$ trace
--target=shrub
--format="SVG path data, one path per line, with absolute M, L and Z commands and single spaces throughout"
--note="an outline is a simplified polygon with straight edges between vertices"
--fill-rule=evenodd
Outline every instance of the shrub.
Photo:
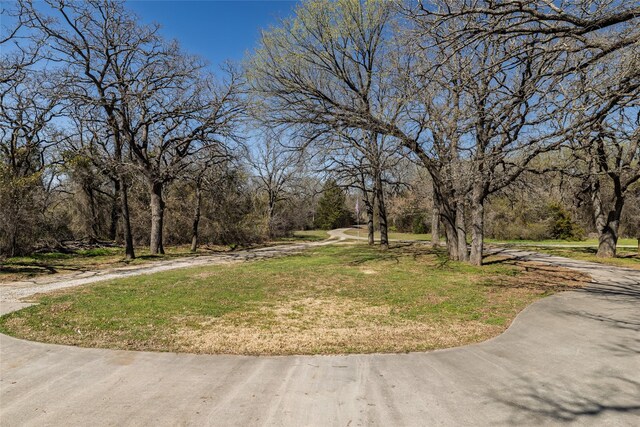
M 426 224 L 425 217 L 423 214 L 418 214 L 413 217 L 412 226 L 412 233 L 417 234 L 424 234 L 429 232 L 429 230 Z
M 576 223 L 572 219 L 570 213 L 557 203 L 553 203 L 548 206 L 550 213 L 549 223 L 548 228 L 550 237 L 555 239 L 572 240 L 582 240 L 585 234 L 584 230 Z

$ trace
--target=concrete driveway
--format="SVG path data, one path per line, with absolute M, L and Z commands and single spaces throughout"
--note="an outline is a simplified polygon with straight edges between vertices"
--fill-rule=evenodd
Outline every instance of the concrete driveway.
M 0 335 L 0 422 L 1 426 L 34 425 L 182 425 L 285 426 L 552 425 L 559 424 L 640 426 L 640 272 L 504 249 L 509 255 L 573 268 L 591 273 L 595 281 L 587 290 L 562 293 L 542 300 L 525 309 L 503 335 L 483 343 L 460 348 L 426 353 L 326 356 L 249 357 L 137 352 L 90 349 L 35 343 Z

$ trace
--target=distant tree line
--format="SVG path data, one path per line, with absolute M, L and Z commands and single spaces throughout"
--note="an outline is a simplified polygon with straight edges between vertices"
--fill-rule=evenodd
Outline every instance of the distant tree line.
M 164 244 L 189 244 L 193 252 L 204 243 L 245 244 L 286 235 L 298 228 L 346 226 L 356 221 L 366 224 L 371 245 L 377 227 L 382 248 L 389 246 L 389 230 L 431 232 L 435 244 L 443 234 L 450 258 L 481 265 L 485 237 L 524 239 L 558 238 L 577 239 L 594 232 L 599 238 L 598 256 L 615 256 L 619 235 L 640 237 L 640 13 L 638 4 L 595 0 L 570 1 L 460 0 L 407 1 L 309 0 L 298 5 L 293 16 L 266 31 L 242 67 L 227 65 L 215 73 L 203 60 L 184 51 L 177 42 L 162 39 L 157 25 L 143 25 L 122 1 L 19 0 L 1 11 L 8 18 L 0 39 L 0 253 L 7 257 L 61 245 L 64 240 L 109 241 L 125 245 L 127 258 L 134 258 L 136 245 L 148 245 L 152 254 L 164 253 Z

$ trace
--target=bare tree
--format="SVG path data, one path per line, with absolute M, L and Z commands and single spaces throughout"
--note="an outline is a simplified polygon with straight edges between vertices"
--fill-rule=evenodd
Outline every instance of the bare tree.
M 15 64 L 13 60 L 17 57 L 2 56 L 2 75 L 0 87 L 0 175 L 2 179 L 0 194 L 2 201 L 2 223 L 0 234 L 4 234 L 6 250 L 12 256 L 34 243 L 36 236 L 29 235 L 36 223 L 42 222 L 42 218 L 32 218 L 39 211 L 44 214 L 46 204 L 39 209 L 36 200 L 44 198 L 55 177 L 54 162 L 52 158 L 55 147 L 61 140 L 61 135 L 52 123 L 61 113 L 60 101 L 55 73 L 50 73 L 45 77 L 44 73 L 26 68 L 24 63 Z
M 59 0 L 47 0 L 46 5 L 52 10 L 53 16 L 46 15 L 42 8 L 35 8 L 31 0 L 25 0 L 21 2 L 28 27 L 45 35 L 48 40 L 47 58 L 64 65 L 67 95 L 71 101 L 100 108 L 104 114 L 113 142 L 113 158 L 116 164 L 119 183 L 126 255 L 127 259 L 135 258 L 130 221 L 128 198 L 128 184 L 123 166 L 126 145 L 132 134 L 126 109 L 129 99 L 118 89 L 126 88 L 128 82 L 119 81 L 115 71 L 120 70 L 144 68 L 149 50 L 160 44 L 156 27 L 137 26 L 135 17 L 125 11 L 121 2 L 109 1 L 67 2 Z
M 46 174 L 53 176 L 48 165 L 51 160 L 52 148 L 56 145 L 58 137 L 52 123 L 61 110 L 56 84 L 56 73 L 50 73 L 48 80 L 42 71 L 36 71 L 33 66 L 41 59 L 40 50 L 43 38 L 23 33 L 23 21 L 19 5 L 13 7 L 3 4 L 0 11 L 1 16 L 11 16 L 12 27 L 3 25 L 0 29 L 0 178 L 2 182 L 0 189 L 0 249 L 12 256 L 29 248 L 37 238 L 31 233 L 35 224 L 42 221 L 41 217 L 33 217 L 40 211 L 38 202 L 46 188 Z
M 284 123 L 314 125 L 327 132 L 333 129 L 358 129 L 384 135 L 395 140 L 415 157 L 430 173 L 440 216 L 446 232 L 449 254 L 453 259 L 468 260 L 470 256 L 467 248 L 465 210 L 471 206 L 472 238 L 471 262 L 482 263 L 484 203 L 488 196 L 513 182 L 537 156 L 558 146 L 562 141 L 550 130 L 546 135 L 537 135 L 535 130 L 552 116 L 542 105 L 549 99 L 546 94 L 556 78 L 550 71 L 560 53 L 544 51 L 535 36 L 519 38 L 507 43 L 499 38 L 480 38 L 471 43 L 454 43 L 448 35 L 481 21 L 483 17 L 462 15 L 436 26 L 419 11 L 410 15 L 412 37 L 392 40 L 385 30 L 393 17 L 389 5 L 373 1 L 363 3 L 344 0 L 333 4 L 306 4 L 300 7 L 294 20 L 283 22 L 283 27 L 265 35 L 252 64 L 252 80 L 254 89 L 269 99 L 276 118 Z M 402 43 L 408 39 L 414 43 Z
M 42 59 L 41 49 L 46 42 L 46 35 L 40 34 L 30 34 L 24 31 L 27 17 L 24 9 L 20 3 L 13 4 L 9 3 L 0 5 L 0 16 L 7 16 L 9 19 L 2 22 L 0 26 L 0 47 L 2 47 L 0 61 L 0 82 L 3 93 L 23 81 L 26 75 L 31 73 L 31 67 Z M 12 24 L 9 26 L 4 23 L 8 21 Z
M 194 191 L 195 201 L 192 220 L 191 237 L 191 252 L 196 252 L 199 244 L 199 228 L 202 212 L 203 197 L 206 190 L 211 194 L 221 181 L 227 178 L 228 173 L 233 157 L 229 151 L 224 146 L 208 145 L 207 148 L 194 155 L 190 164 L 183 172 L 182 179 L 192 183 Z
M 418 66 L 418 75 L 412 70 L 410 75 L 417 76 L 418 88 L 423 81 L 427 83 L 425 110 L 430 116 L 426 125 L 434 139 L 435 158 L 446 160 L 437 173 L 433 173 L 436 193 L 446 230 L 452 228 L 450 214 L 463 208 L 462 197 L 470 208 L 472 238 L 470 261 L 479 266 L 482 262 L 484 231 L 484 206 L 488 197 L 510 185 L 527 169 L 529 164 L 540 155 L 559 148 L 565 142 L 565 130 L 555 122 L 565 98 L 558 88 L 564 77 L 556 71 L 567 67 L 566 51 L 548 49 L 545 41 L 535 33 L 507 39 L 498 33 L 489 32 L 481 37 L 452 38 L 451 34 L 463 34 L 470 28 L 479 28 L 482 22 L 492 22 L 492 13 L 457 13 L 449 11 L 444 3 L 437 3 L 444 12 L 425 13 L 425 6 L 420 6 L 415 12 L 407 11 L 414 24 L 412 31 Z M 462 223 L 457 222 L 459 258 L 463 260 Z M 455 199 L 455 204 L 445 201 Z M 450 129 L 439 129 L 443 125 Z
M 127 171 L 130 167 L 125 160 L 116 157 L 115 142 L 110 128 L 106 123 L 103 110 L 99 107 L 88 105 L 75 104 L 67 107 L 66 117 L 73 123 L 73 137 L 66 140 L 64 148 L 66 152 L 67 161 L 73 163 L 77 158 L 91 163 L 90 168 L 97 173 L 99 177 L 87 177 L 92 180 L 99 180 L 100 176 L 106 179 L 109 189 L 102 189 L 98 187 L 91 186 L 91 191 L 99 191 L 110 200 L 109 213 L 109 225 L 106 237 L 115 242 L 118 238 L 118 226 L 122 204 L 120 197 L 121 172 L 129 182 Z
M 345 0 L 333 3 L 308 3 L 298 7 L 296 19 L 282 22 L 282 27 L 263 35 L 263 40 L 252 61 L 249 75 L 253 90 L 268 100 L 270 110 L 276 121 L 287 124 L 317 126 L 319 132 L 331 133 L 334 129 L 358 129 L 386 136 L 411 153 L 431 173 L 447 237 L 449 254 L 454 259 L 468 259 L 464 210 L 466 193 L 453 187 L 443 174 L 445 170 L 452 177 L 462 162 L 452 163 L 452 156 L 439 158 L 433 150 L 434 136 L 428 130 L 429 114 L 419 96 L 420 92 L 404 74 L 410 75 L 416 63 L 404 53 L 405 39 L 391 40 L 390 28 L 393 16 L 392 3 L 374 1 L 360 2 Z M 458 133 L 454 130 L 450 136 L 459 139 Z
M 140 26 L 135 16 L 126 10 L 121 1 L 97 0 L 82 2 L 67 2 L 59 0 L 47 0 L 48 6 L 55 11 L 55 16 L 46 16 L 28 0 L 24 0 L 23 4 L 29 16 L 28 25 L 46 34 L 50 42 L 50 57 L 66 65 L 68 88 L 72 101 L 101 108 L 113 142 L 113 158 L 116 164 L 124 225 L 127 258 L 134 258 L 133 242 L 131 234 L 127 191 L 128 187 L 124 167 L 125 155 L 131 154 L 147 179 L 151 198 L 151 254 L 162 253 L 163 187 L 175 177 L 191 155 L 206 141 L 213 141 L 212 134 L 228 135 L 231 120 L 238 111 L 234 96 L 238 81 L 233 75 L 228 84 L 217 85 L 201 73 L 203 65 L 200 61 L 181 52 L 177 44 L 165 42 L 157 33 L 157 26 Z
M 449 21 L 469 17 L 468 25 L 449 32 L 448 41 L 454 42 L 472 43 L 482 38 L 498 36 L 506 42 L 518 38 L 536 36 L 541 44 L 546 45 L 546 51 L 554 51 L 569 56 L 577 53 L 579 59 L 567 67 L 554 70 L 555 73 L 570 73 L 586 68 L 603 61 L 616 52 L 637 45 L 640 34 L 640 28 L 637 24 L 640 17 L 640 6 L 635 2 L 621 2 L 613 0 L 561 0 L 557 1 L 539 0 L 530 1 L 514 0 L 444 0 L 419 1 L 418 14 L 434 26 L 448 26 Z
M 237 97 L 238 85 L 237 75 L 231 73 L 229 82 L 219 85 L 199 74 L 197 68 L 172 69 L 180 58 L 165 58 L 169 61 L 163 65 L 164 73 L 159 73 L 157 69 L 144 77 L 145 81 L 154 81 L 159 74 L 164 75 L 167 80 L 167 88 L 150 87 L 140 88 L 137 93 L 144 94 L 136 100 L 134 108 L 142 113 L 132 130 L 136 136 L 130 139 L 132 152 L 137 164 L 147 178 L 150 194 L 152 219 L 150 245 L 152 254 L 164 252 L 162 236 L 165 203 L 163 197 L 163 188 L 175 179 L 190 165 L 192 157 L 200 151 L 216 146 L 222 148 L 233 135 L 235 122 L 243 109 Z
M 344 183 L 345 186 L 358 189 L 361 193 L 367 216 L 368 236 L 369 245 L 374 243 L 374 209 L 377 208 L 381 238 L 380 243 L 383 248 L 388 248 L 388 225 L 386 205 L 386 189 L 390 186 L 396 186 L 400 183 L 394 179 L 393 173 L 402 158 L 394 139 L 373 132 L 358 130 L 336 130 L 326 138 L 321 149 L 326 152 L 325 159 L 322 164 L 338 178 L 338 182 Z
M 465 44 L 490 39 L 499 39 L 502 45 L 534 38 L 537 48 L 529 47 L 527 57 L 555 54 L 556 60 L 546 73 L 556 77 L 557 85 L 566 88 L 555 111 L 563 120 L 558 126 L 563 136 L 575 150 L 576 158 L 583 163 L 581 171 L 589 171 L 586 188 L 593 206 L 595 223 L 600 237 L 598 256 L 614 256 L 617 239 L 617 229 L 624 203 L 625 194 L 637 180 L 637 118 L 633 116 L 634 102 L 639 96 L 640 68 L 639 64 L 640 50 L 640 6 L 635 2 L 621 2 L 606 0 L 561 1 L 557 2 L 542 1 L 524 2 L 518 0 L 474 1 L 461 0 L 453 2 L 424 2 L 418 9 L 422 18 L 434 28 L 450 28 L 450 22 L 463 17 L 468 24 L 448 32 L 445 42 L 452 45 L 462 40 Z M 610 203 L 604 201 L 601 186 L 602 177 L 608 177 L 613 188 L 614 195 Z M 524 61 L 514 54 L 505 57 L 504 61 Z
M 615 75 L 630 69 L 623 57 L 591 70 L 589 74 L 573 81 L 570 90 L 578 93 L 570 96 L 574 101 L 563 118 L 570 123 L 588 123 L 587 126 L 573 128 L 569 137 L 571 152 L 571 163 L 562 168 L 563 173 L 581 178 L 583 185 L 583 193 L 587 195 L 592 208 L 594 222 L 599 236 L 599 245 L 597 255 L 601 257 L 615 257 L 620 221 L 626 199 L 640 180 L 640 118 L 638 114 L 640 94 L 639 79 L 633 89 L 625 84 L 621 90 L 619 78 L 610 78 L 611 72 Z M 617 94 L 616 98 L 610 95 Z
M 269 236 L 274 237 L 277 233 L 277 209 L 279 204 L 287 200 L 296 192 L 296 188 L 304 167 L 304 151 L 294 148 L 292 144 L 286 145 L 283 139 L 286 135 L 281 131 L 264 127 L 261 135 L 248 156 L 250 166 L 256 180 L 258 190 L 264 194 L 266 198 L 267 216 Z
M 369 144 L 363 139 L 345 139 L 361 145 L 354 148 L 362 155 L 364 146 L 369 153 L 383 135 L 392 140 L 394 135 L 389 135 L 388 121 L 393 121 L 395 96 L 391 87 L 387 85 L 384 64 L 386 30 L 391 20 L 391 3 L 380 1 L 361 2 L 345 0 L 336 2 L 310 2 L 299 6 L 295 19 L 283 21 L 282 27 L 264 34 L 260 48 L 252 59 L 249 74 L 253 90 L 266 99 L 274 121 L 284 124 L 304 126 L 315 130 L 317 135 L 331 135 L 339 129 L 346 133 L 360 129 L 364 138 L 369 138 Z M 384 200 L 380 173 L 374 171 L 373 175 L 379 208 L 384 212 Z M 382 246 L 388 245 L 385 215 L 381 215 Z M 369 167 L 380 170 L 376 159 L 368 158 Z

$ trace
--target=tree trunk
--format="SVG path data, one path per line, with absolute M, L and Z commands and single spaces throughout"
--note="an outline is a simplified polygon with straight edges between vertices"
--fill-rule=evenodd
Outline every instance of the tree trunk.
M 198 244 L 198 229 L 201 212 L 201 206 L 202 194 L 200 184 L 196 182 L 196 205 L 194 210 L 194 214 L 192 226 L 191 252 L 196 252 Z
M 273 227 L 273 221 L 275 214 L 275 203 L 276 205 L 275 196 L 270 192 L 269 191 L 268 200 L 268 232 L 269 238 L 274 238 L 275 236 L 274 230 Z
M 114 189 L 113 202 L 111 208 L 110 220 L 109 237 L 110 240 L 115 241 L 117 238 L 117 226 L 119 218 L 120 189 L 120 184 L 118 180 L 114 180 Z
M 374 188 L 378 206 L 379 221 L 380 235 L 380 244 L 383 249 L 388 249 L 389 245 L 388 238 L 388 228 L 386 208 L 385 204 L 384 195 L 384 190 L 382 182 L 381 171 L 376 171 L 375 183 Z
M 607 224 L 602 232 L 599 233 L 599 242 L 597 254 L 597 257 L 607 258 L 611 258 L 616 256 L 617 237 L 617 233 L 614 229 L 612 225 Z
M 433 246 L 439 246 L 440 242 L 440 231 L 439 227 L 440 223 L 440 213 L 434 201 L 434 206 L 432 211 L 431 234 L 431 240 Z
M 472 208 L 472 236 L 470 262 L 474 265 L 481 266 L 483 258 L 483 249 L 484 215 L 484 205 L 482 200 L 474 200 Z
M 467 247 L 466 237 L 465 216 L 464 201 L 456 201 L 455 225 L 457 238 L 457 244 L 458 260 L 467 262 L 469 259 L 469 255 Z
M 434 203 L 439 214 L 439 222 L 443 225 L 445 234 L 446 246 L 449 259 L 454 260 L 459 260 L 459 256 L 457 246 L 458 239 L 457 230 L 455 223 L 456 219 L 455 209 L 451 205 L 447 205 L 443 202 L 441 194 L 440 196 L 434 198 Z
M 122 221 L 125 244 L 125 260 L 131 260 L 135 259 L 135 255 L 130 219 L 128 200 L 128 185 L 121 169 L 123 165 L 122 160 L 122 153 L 123 145 L 120 136 L 120 130 L 117 121 L 113 115 L 113 111 L 108 109 L 109 121 L 110 126 L 113 131 L 115 146 L 114 158 L 117 162 L 118 167 L 117 178 L 119 182 Z
M 132 236 L 130 220 L 128 201 L 128 192 L 127 185 L 123 178 L 120 178 L 121 200 L 122 217 L 123 221 L 123 227 L 125 243 L 125 259 L 130 260 L 135 259 L 135 255 Z
M 605 218 L 604 214 L 602 212 L 596 219 L 596 225 L 599 235 L 599 242 L 597 254 L 598 257 L 607 258 L 615 257 L 618 238 L 618 231 L 622 209 L 624 202 L 624 198 L 616 198 L 614 209 L 610 210 Z
M 151 219 L 150 250 L 151 255 L 164 254 L 164 250 L 162 240 L 164 205 L 165 206 L 162 196 L 163 184 L 164 183 L 155 181 L 150 183 L 150 197 Z
M 85 185 L 85 190 L 88 201 L 90 213 L 89 223 L 87 228 L 89 233 L 89 240 L 92 242 L 97 242 L 99 235 L 99 228 L 98 224 L 99 220 L 97 211 L 94 191 L 90 184 Z
M 10 240 L 9 257 L 15 257 L 17 254 L 17 226 L 18 222 L 16 220 L 13 227 L 11 227 L 12 229 Z
M 434 208 L 439 215 L 439 222 L 443 227 L 445 236 L 447 252 L 449 259 L 455 261 L 459 260 L 458 239 L 459 241 L 457 223 L 458 219 L 457 206 L 452 192 L 447 190 L 445 186 L 438 184 L 441 182 L 437 174 L 430 170 L 432 181 Z M 464 225 L 464 217 L 462 215 L 462 224 Z
M 605 214 L 604 205 L 602 201 L 599 182 L 595 179 L 591 184 L 592 199 L 596 229 L 598 233 L 599 241 L 597 257 L 608 258 L 615 257 L 618 237 L 618 230 L 622 211 L 624 204 L 624 195 L 620 189 L 619 182 L 614 182 L 614 206 Z
M 458 239 L 455 226 L 449 223 L 445 223 L 445 234 L 447 250 L 448 255 L 449 259 L 456 261 L 459 260 L 459 256 L 457 248 L 457 241 Z
M 374 208 L 373 204 L 368 201 L 370 200 L 365 200 L 365 205 L 367 217 L 367 223 L 368 245 L 375 245 L 374 230 Z M 375 202 L 375 197 L 374 200 Z

